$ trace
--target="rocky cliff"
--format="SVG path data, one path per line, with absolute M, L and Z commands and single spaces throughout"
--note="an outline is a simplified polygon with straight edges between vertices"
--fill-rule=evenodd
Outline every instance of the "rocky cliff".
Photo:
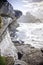
M 9 34 L 9 29 L 10 28 L 9 25 L 11 25 L 11 28 L 13 24 L 17 23 L 15 22 L 17 18 L 17 17 L 15 17 L 15 15 L 16 14 L 15 11 L 13 9 L 12 5 L 7 0 L 5 1 L 5 0 L 0 0 L 0 52 L 2 56 L 12 56 L 14 59 L 17 59 L 19 57 L 17 56 L 17 50 L 16 47 L 13 45 L 12 41 L 11 41 L 10 34 Z M 16 25 L 14 25 L 14 28 L 16 28 Z M 20 17 L 20 15 L 19 16 Z M 14 23 L 12 24 L 12 23 Z M 15 22 L 15 23 L 14 22 Z
M 5 0 L 2 0 L 2 1 L 0 0 L 1 1 L 1 3 L 3 3 L 3 4 L 0 4 L 1 7 L 0 7 L 0 55 L 7 57 L 7 60 L 6 61 L 7 61 L 7 64 L 6 65 L 43 65 L 43 49 L 40 50 L 33 47 L 31 45 L 25 45 L 26 44 L 18 45 L 16 46 L 16 45 L 14 45 L 15 43 L 13 44 L 11 40 L 11 38 L 9 33 L 11 33 L 14 30 L 14 32 L 17 26 L 17 22 L 16 21 L 21 16 L 21 12 L 19 13 L 19 11 L 14 11 L 13 8 L 10 3 L 8 2 L 7 1 L 5 2 Z M 14 63 L 13 61 L 15 61 L 15 64 Z M 15 59 L 13 60 L 13 59 Z M 4 1 L 4 2 L 3 1 Z M 0 64 L 1 65 L 1 64 Z

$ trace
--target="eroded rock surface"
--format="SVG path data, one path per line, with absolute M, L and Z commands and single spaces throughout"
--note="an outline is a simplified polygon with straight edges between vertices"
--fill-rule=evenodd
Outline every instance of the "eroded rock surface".
M 11 56 L 15 59 L 13 60 L 18 59 L 17 53 L 17 49 L 16 48 L 13 44 L 10 37 L 8 26 L 11 25 L 13 25 L 13 27 L 11 26 L 13 28 L 17 28 L 16 27 L 15 23 L 18 24 L 14 21 L 18 18 L 14 16 L 16 15 L 14 14 L 16 14 L 14 10 L 13 9 L 12 5 L 7 1 L 3 1 L 5 0 L 1 1 L 0 2 L 1 3 L 2 3 L 4 4 L 0 4 L 1 8 L 0 6 L 0 15 L 2 19 L 1 21 L 3 24 L 1 28 L 0 29 L 0 52 L 1 54 L 0 55 L 5 56 Z M 14 25 L 13 24 L 13 22 L 15 22 Z M 2 5 L 2 6 L 1 7 L 1 5 Z M 19 14 L 19 13 L 18 12 L 18 14 Z
M 1 54 L 2 55 L 7 56 L 11 56 L 15 59 L 19 58 L 17 56 L 17 50 L 15 46 L 13 44 L 10 38 L 8 30 L 5 36 L 5 37 L 0 44 Z
M 21 60 L 31 65 L 40 65 L 42 63 L 43 65 L 43 54 L 40 49 L 37 49 L 31 46 L 32 45 L 27 45 L 23 44 L 25 45 L 17 46 L 16 47 L 18 51 L 18 52 L 22 54 Z

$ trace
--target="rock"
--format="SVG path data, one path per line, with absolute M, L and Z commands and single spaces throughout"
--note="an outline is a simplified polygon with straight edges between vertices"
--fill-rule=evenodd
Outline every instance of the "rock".
M 34 53 L 28 54 L 24 54 L 22 57 L 22 61 L 24 61 L 33 65 L 39 65 L 41 61 L 42 63 L 43 61 L 43 57 L 41 52 L 36 52 Z
M 19 18 L 22 14 L 22 12 L 17 10 L 14 10 L 11 4 L 6 0 L 4 1 L 6 2 L 2 1 L 0 3 L 3 3 L 1 4 L 0 5 L 0 15 L 4 17 L 10 17 L 15 20 Z M 2 6 L 1 7 L 1 5 L 2 5 Z
M 16 46 L 16 47 L 19 53 L 20 52 L 22 54 L 24 54 L 31 53 L 36 51 L 36 48 L 34 51 L 34 47 L 33 47 L 29 44 L 22 44 L 24 45 Z
M 14 61 L 13 57 L 9 56 L 7 57 L 6 58 L 6 65 L 14 65 L 15 61 Z
M 7 2 L 7 0 L 0 0 L 0 9 L 4 3 L 5 2 Z
M 43 52 L 43 47 L 41 50 L 42 54 Z
M 26 62 L 27 63 L 31 65 L 39 65 L 41 62 L 43 65 L 43 53 L 39 50 L 41 49 L 37 49 L 31 46 L 27 45 L 23 45 L 19 46 L 16 46 L 16 48 L 17 48 L 19 53 L 23 54 L 21 58 L 21 60 Z
M 19 18 L 22 14 L 22 12 L 18 10 L 14 10 L 15 12 L 15 17 Z
M 30 65 L 25 62 L 20 60 L 16 60 L 14 65 Z
M 11 41 L 13 42 L 15 46 L 20 46 L 24 44 L 24 41 L 19 41 L 15 40 L 17 41 L 13 40 Z
M 1 55 L 6 56 L 12 56 L 12 57 L 15 59 L 13 60 L 18 59 L 17 53 L 17 49 L 16 48 L 13 44 L 10 37 L 8 30 L 6 28 L 7 31 L 5 32 L 7 32 L 5 36 L 1 42 L 0 44 L 1 54 Z
M 22 55 L 19 51 L 17 54 L 18 54 L 18 59 L 20 59 L 21 61 L 21 59 L 23 55 L 23 53 Z
M 43 61 L 39 63 L 39 65 L 43 65 Z
M 9 17 L 14 18 L 15 17 L 15 13 L 12 6 L 9 2 L 4 2 L 4 3 L 0 9 L 0 15 L 4 17 Z
M 18 59 L 17 53 L 17 49 L 16 48 L 13 44 L 10 37 L 9 31 L 8 27 L 10 23 L 10 26 L 12 24 L 12 26 L 10 27 L 15 28 L 17 27 L 17 24 L 15 21 L 17 18 L 15 18 L 15 11 L 13 9 L 12 5 L 6 0 L 7 1 L 4 0 L 0 1 L 2 3 L 3 1 L 2 7 L 0 3 L 0 15 L 2 18 L 3 25 L 1 29 L 0 30 L 0 45 L 1 55 L 4 56 L 11 56 L 15 59 L 13 60 Z M 12 23 L 14 22 L 16 23 Z M 4 3 L 4 1 L 5 1 L 5 2 Z M 13 25 L 14 24 L 14 27 Z
M 11 56 L 15 59 L 13 60 L 18 59 L 17 53 L 17 49 L 16 48 L 12 42 L 10 36 L 9 31 L 7 27 L 8 27 L 10 21 L 11 22 L 12 21 L 10 17 L 10 19 L 6 17 L 5 19 L 3 16 L 2 21 L 3 19 L 4 26 L 3 26 L 1 30 L 0 28 L 0 40 L 1 42 L 0 43 L 1 55 L 6 56 Z
M 7 0 L 0 0 L 0 3 L 5 2 L 7 2 Z

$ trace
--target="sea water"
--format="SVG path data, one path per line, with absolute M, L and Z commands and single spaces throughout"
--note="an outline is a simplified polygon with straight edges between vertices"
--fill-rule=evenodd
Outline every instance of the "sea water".
M 18 32 L 16 32 L 17 41 L 18 40 L 20 40 L 24 41 L 24 44 L 30 44 L 35 47 L 38 48 L 43 48 L 43 23 L 19 23 L 20 26 L 17 28 Z

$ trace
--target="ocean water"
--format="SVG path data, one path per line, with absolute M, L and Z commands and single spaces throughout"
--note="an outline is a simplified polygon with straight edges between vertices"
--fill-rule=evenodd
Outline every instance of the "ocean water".
M 35 47 L 38 48 L 43 48 L 43 23 L 19 23 L 20 26 L 17 28 L 18 32 L 16 32 L 16 36 L 17 40 L 21 40 L 24 41 L 24 44 L 30 44 Z

